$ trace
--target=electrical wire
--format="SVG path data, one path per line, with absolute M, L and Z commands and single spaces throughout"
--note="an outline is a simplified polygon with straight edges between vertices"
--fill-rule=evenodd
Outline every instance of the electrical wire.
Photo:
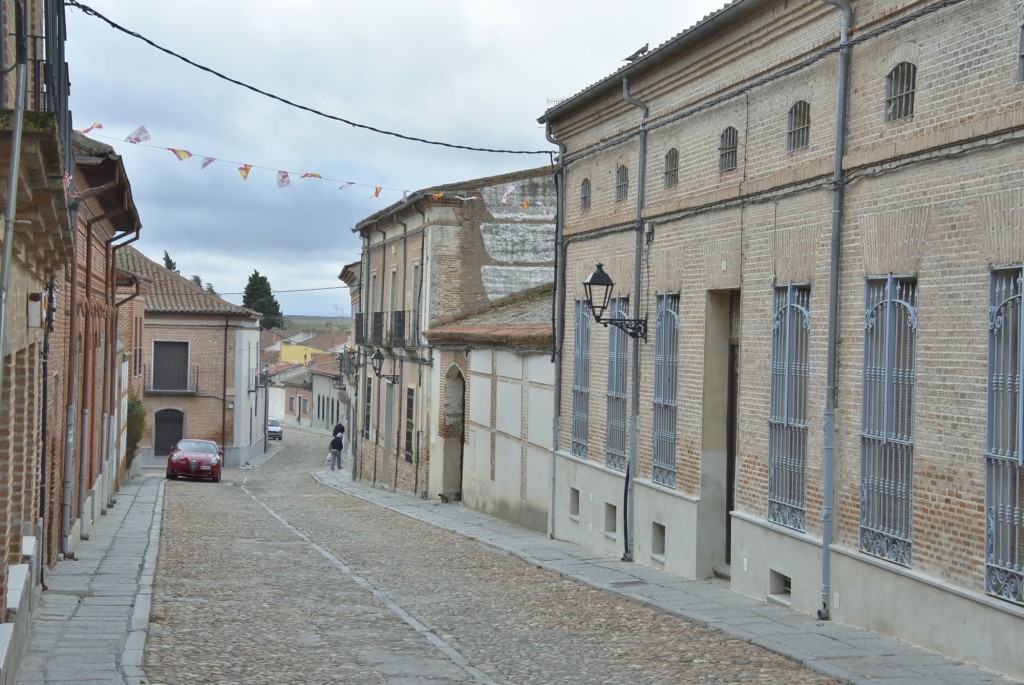
M 162 47 L 153 41 L 138 33 L 119 25 L 90 7 L 75 0 L 65 0 L 65 6 L 77 8 L 87 15 L 93 16 L 103 21 L 112 27 L 194 67 L 226 81 L 287 105 L 321 117 L 380 134 L 419 143 L 469 151 L 505 154 L 530 155 L 548 155 L 553 165 L 555 152 L 551 150 L 518 150 L 485 148 L 437 141 L 411 136 L 359 123 L 297 103 L 227 76 L 213 69 L 197 63 L 169 49 Z

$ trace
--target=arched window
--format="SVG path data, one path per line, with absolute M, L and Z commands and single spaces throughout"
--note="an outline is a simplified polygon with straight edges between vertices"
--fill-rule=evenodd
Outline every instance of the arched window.
M 580 207 L 581 211 L 586 211 L 590 209 L 591 205 L 591 184 L 589 178 L 585 178 L 581 183 L 580 192 Z
M 787 151 L 792 151 L 803 148 L 808 147 L 809 143 L 810 111 L 809 103 L 801 100 L 796 102 L 789 111 L 788 116 Z
M 668 188 L 678 184 L 678 149 L 672 148 L 665 154 L 664 171 L 664 187 Z
M 908 62 L 901 62 L 890 71 L 886 79 L 886 100 L 885 121 L 890 122 L 910 117 L 914 114 L 914 99 L 916 83 L 916 66 Z
M 720 172 L 723 172 L 736 169 L 737 165 L 737 157 L 738 135 L 737 130 L 733 127 L 728 127 L 723 132 L 720 137 L 719 156 L 720 154 Z
M 617 170 L 616 191 L 615 197 L 617 201 L 625 200 L 628 194 L 628 187 L 629 179 L 628 168 L 624 165 L 620 165 Z

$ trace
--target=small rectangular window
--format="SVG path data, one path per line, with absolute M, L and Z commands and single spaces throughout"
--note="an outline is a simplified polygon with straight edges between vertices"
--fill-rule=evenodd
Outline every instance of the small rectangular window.
M 628 187 L 629 179 L 628 168 L 624 165 L 620 165 L 617 170 L 616 189 L 616 201 L 621 201 L 626 199 L 628 195 Z
M 591 207 L 591 186 L 590 179 L 586 178 L 581 182 L 580 203 L 580 207 L 581 211 L 588 211 Z
M 738 131 L 733 127 L 729 127 L 723 131 L 720 137 L 720 144 L 719 148 L 720 160 L 720 172 L 730 171 L 736 169 L 737 165 Z
M 894 67 L 889 73 L 886 80 L 886 102 L 885 121 L 890 122 L 910 117 L 914 114 L 914 104 L 916 84 L 916 67 L 913 63 L 903 62 Z
M 668 188 L 678 184 L 678 150 L 672 147 L 665 156 L 664 183 L 664 187 Z
M 406 409 L 405 444 L 405 460 L 409 463 L 413 462 L 414 443 L 413 439 L 414 433 L 414 406 L 415 392 L 414 388 L 407 388 Z
M 808 147 L 809 143 L 810 111 L 809 104 L 804 101 L 799 101 L 792 106 L 789 112 L 788 119 L 787 150 L 791 152 L 798 149 Z

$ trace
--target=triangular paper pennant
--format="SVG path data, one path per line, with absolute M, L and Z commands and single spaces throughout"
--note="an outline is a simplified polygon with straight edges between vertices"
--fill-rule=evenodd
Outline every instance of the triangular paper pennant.
M 242 179 L 243 180 L 247 180 L 250 171 L 253 166 L 250 164 L 246 164 L 239 167 L 238 171 Z
M 301 178 L 303 179 L 308 178 L 313 178 L 320 179 L 323 177 L 318 173 L 312 172 L 309 172 L 302 174 Z
M 140 126 L 125 138 L 125 140 L 130 143 L 138 143 L 150 140 L 151 136 L 145 126 Z
M 92 125 L 81 131 L 82 134 L 86 134 L 95 129 L 102 129 L 103 127 L 102 123 L 97 122 L 92 124 Z
M 378 198 L 382 190 L 382 187 L 375 187 L 375 191 L 373 195 L 371 196 L 374 198 Z
M 507 185 L 504 191 L 502 202 L 504 204 L 509 204 L 511 199 L 512 194 L 515 190 L 515 186 L 510 184 L 511 185 Z
M 187 160 L 193 156 L 191 152 L 183 149 L 167 148 L 170 151 L 181 161 Z
M 204 169 L 215 161 L 216 161 L 214 158 L 210 157 L 204 157 L 202 162 L 201 165 L 201 169 Z
M 284 171 L 277 171 L 277 186 L 280 188 L 289 187 L 291 184 L 290 178 L 288 172 Z

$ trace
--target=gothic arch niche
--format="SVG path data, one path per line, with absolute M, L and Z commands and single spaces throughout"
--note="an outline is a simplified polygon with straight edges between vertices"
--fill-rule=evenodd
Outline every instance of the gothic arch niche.
M 443 469 L 441 493 L 451 501 L 459 501 L 461 497 L 461 488 L 464 452 L 465 396 L 465 378 L 458 366 L 452 365 L 446 374 L 445 381 Z

